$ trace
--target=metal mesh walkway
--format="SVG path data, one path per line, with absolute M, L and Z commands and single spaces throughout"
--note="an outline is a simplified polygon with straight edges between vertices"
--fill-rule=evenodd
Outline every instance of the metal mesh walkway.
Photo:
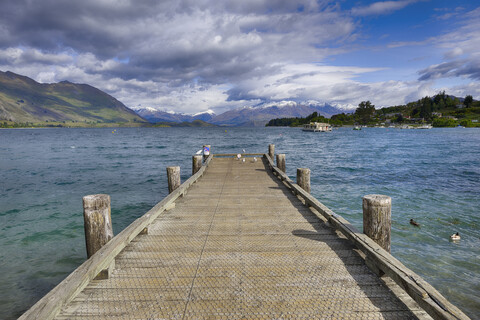
M 248 159 L 245 163 L 238 160 L 215 158 L 202 178 L 190 188 L 185 196 L 177 200 L 175 208 L 165 212 L 150 226 L 147 235 L 140 235 L 117 256 L 115 270 L 108 280 L 93 280 L 73 301 L 62 310 L 56 319 L 416 319 L 408 309 L 365 264 L 349 242 L 339 236 L 305 206 L 267 170 L 263 162 Z

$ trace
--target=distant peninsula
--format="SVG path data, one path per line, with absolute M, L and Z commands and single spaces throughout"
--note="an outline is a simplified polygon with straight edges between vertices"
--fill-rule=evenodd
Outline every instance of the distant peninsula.
M 289 126 L 294 127 L 313 122 L 327 122 L 334 126 L 355 125 L 380 126 L 391 125 L 419 125 L 427 123 L 435 127 L 454 127 L 458 126 L 469 127 L 480 127 L 480 101 L 473 100 L 472 96 L 468 95 L 464 98 L 460 98 L 448 95 L 443 91 L 432 97 L 427 96 L 414 102 L 403 105 L 375 109 L 375 106 L 369 101 L 362 101 L 353 113 L 344 113 L 333 115 L 328 119 L 315 112 L 305 117 L 285 118 L 276 118 L 269 121 L 265 126 Z

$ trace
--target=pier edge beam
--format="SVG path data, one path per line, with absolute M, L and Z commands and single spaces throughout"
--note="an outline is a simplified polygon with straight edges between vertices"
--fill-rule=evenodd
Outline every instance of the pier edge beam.
M 181 185 L 180 168 L 179 166 L 171 166 L 166 168 L 167 172 L 168 186 L 169 193 L 171 193 L 175 190 Z
M 297 184 L 304 190 L 308 193 L 312 192 L 311 191 L 310 180 L 310 173 L 311 173 L 310 169 L 306 168 L 297 168 Z
M 272 160 L 273 162 L 274 158 L 274 154 L 275 155 L 274 151 L 275 149 L 275 145 L 273 144 L 269 144 L 268 148 L 268 152 L 269 156 Z
M 199 171 L 202 166 L 202 162 L 203 156 L 201 155 L 193 155 L 192 158 L 192 175 L 193 175 Z
M 285 154 L 277 154 L 276 157 L 276 164 L 278 168 L 279 169 L 283 172 L 286 173 L 286 165 Z
M 371 194 L 363 197 L 363 232 L 389 253 L 391 252 L 391 197 L 385 195 Z

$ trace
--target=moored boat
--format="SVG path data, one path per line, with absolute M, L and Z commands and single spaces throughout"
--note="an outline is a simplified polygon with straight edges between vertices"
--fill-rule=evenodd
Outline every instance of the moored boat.
M 426 124 L 416 127 L 418 129 L 432 129 L 433 127 L 433 126 L 429 124 Z
M 332 129 L 331 125 L 327 123 L 311 122 L 308 124 L 304 124 L 302 129 L 303 131 L 318 132 L 323 132 L 332 131 Z

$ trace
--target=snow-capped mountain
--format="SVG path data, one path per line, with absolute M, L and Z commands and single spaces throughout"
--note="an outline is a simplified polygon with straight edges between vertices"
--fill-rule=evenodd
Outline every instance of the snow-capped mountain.
M 217 115 L 211 110 L 207 110 L 202 112 L 194 114 L 192 117 L 193 117 L 193 120 L 201 120 L 207 122 L 208 122 Z
M 340 113 L 345 111 L 327 104 L 314 101 L 309 101 L 298 103 L 294 101 L 280 101 L 278 102 L 270 102 L 255 106 L 256 107 L 244 107 L 228 111 L 215 117 L 208 122 L 219 125 L 230 126 L 263 126 L 270 120 L 275 118 L 298 117 L 304 117 L 313 113 L 316 112 L 326 117 L 330 117 L 331 115 Z
M 150 107 L 136 107 L 132 108 L 136 113 L 145 119 L 152 123 L 163 122 L 191 122 L 195 120 L 202 120 L 207 122 L 215 116 L 215 113 L 211 110 L 209 110 L 192 115 L 181 113 L 177 113 L 170 111 L 164 111 L 160 110 Z

